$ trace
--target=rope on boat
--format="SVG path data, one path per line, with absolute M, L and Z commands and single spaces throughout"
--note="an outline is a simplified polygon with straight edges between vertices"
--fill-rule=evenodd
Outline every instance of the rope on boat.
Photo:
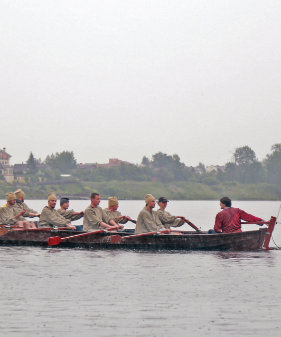
M 277 222 L 278 218 L 280 214 L 281 208 L 281 204 L 280 204 L 278 212 L 276 219 L 276 224 L 279 223 L 277 224 L 281 224 L 281 222 Z M 273 242 L 277 248 L 276 249 L 280 250 L 281 249 L 276 243 L 274 240 L 273 236 L 273 234 L 271 238 Z
M 281 247 L 278 246 L 274 240 L 273 235 L 271 238 L 273 242 L 277 248 L 276 249 L 280 250 L 281 248 Z

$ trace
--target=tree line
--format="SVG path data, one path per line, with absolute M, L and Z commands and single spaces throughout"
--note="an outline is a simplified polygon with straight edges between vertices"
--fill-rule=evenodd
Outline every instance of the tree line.
M 170 155 L 160 152 L 153 155 L 151 159 L 145 156 L 142 159 L 141 164 L 137 165 L 133 164 L 122 164 L 117 167 L 101 167 L 97 164 L 81 168 L 77 163 L 73 151 L 63 151 L 59 153 L 48 155 L 44 161 L 34 158 L 32 152 L 27 161 L 27 165 L 29 172 L 33 177 L 34 182 L 41 177 L 41 179 L 59 179 L 62 174 L 69 174 L 73 177 L 85 181 L 106 181 L 119 180 L 123 181 L 127 180 L 134 181 L 159 181 L 164 183 L 169 182 L 182 181 L 197 182 L 209 185 L 214 185 L 226 182 L 238 182 L 244 184 L 253 184 L 263 182 L 275 185 L 277 190 L 281 192 L 281 144 L 274 144 L 271 148 L 271 152 L 267 154 L 265 159 L 261 161 L 258 160 L 254 151 L 248 146 L 236 148 L 233 154 L 233 160 L 225 164 L 223 168 L 219 168 L 207 173 L 205 165 L 201 163 L 196 167 L 187 166 L 182 162 L 177 154 Z

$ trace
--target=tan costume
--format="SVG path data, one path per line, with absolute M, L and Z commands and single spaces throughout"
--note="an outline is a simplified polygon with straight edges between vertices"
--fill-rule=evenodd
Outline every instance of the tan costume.
M 143 233 L 155 231 L 159 231 L 165 228 L 161 222 L 156 211 L 149 212 L 145 206 L 142 211 L 139 214 L 137 220 L 135 232 L 138 233 Z
M 168 212 L 164 210 L 158 209 L 157 212 L 159 218 L 162 224 L 163 224 L 165 228 L 170 229 L 171 225 L 173 227 L 178 227 L 183 225 L 184 223 L 185 222 L 181 219 L 179 219 L 174 216 L 173 216 Z
M 14 206 L 17 212 L 18 213 L 22 211 L 23 209 L 27 211 L 23 214 L 23 215 L 20 220 L 24 220 L 24 217 L 35 217 L 30 214 L 38 214 L 38 212 L 28 207 L 26 203 L 21 200 L 22 199 L 24 199 L 25 195 L 25 193 L 20 189 L 19 189 L 14 192 L 16 196 L 16 203 Z
M 118 218 L 122 216 L 122 215 L 119 211 L 115 210 L 110 210 L 109 207 L 115 206 L 118 205 L 118 200 L 116 196 L 112 197 L 109 197 L 108 200 L 108 208 L 103 209 L 105 210 L 104 211 L 110 220 L 114 220 L 116 223 L 123 224 L 127 223 L 128 220 L 123 218 L 118 220 Z
M 75 214 L 74 216 L 74 210 L 64 210 L 60 208 L 60 209 L 57 210 L 58 213 L 65 218 L 70 220 L 73 221 L 77 220 L 83 217 L 83 214 Z
M 38 212 L 28 207 L 26 203 L 21 201 L 17 199 L 16 203 L 13 207 L 16 209 L 17 213 L 18 213 L 24 209 L 25 210 L 27 211 L 23 214 L 23 217 L 32 217 L 30 218 L 35 217 L 30 214 L 34 213 L 32 214 L 38 214 Z M 20 219 L 18 220 L 23 220 L 21 219 Z
M 65 225 L 70 224 L 70 221 L 61 215 L 59 214 L 57 210 L 48 208 L 48 206 L 45 206 L 42 211 L 40 217 L 39 223 L 39 227 L 44 227 L 51 228 L 55 226 L 62 227 L 67 226 Z
M 123 215 L 118 211 L 117 210 L 115 211 L 111 211 L 111 210 L 107 208 L 103 210 L 110 220 L 112 219 L 113 220 L 117 223 L 122 224 L 128 223 L 126 222 L 129 220 L 122 218 L 118 220 L 118 216 L 119 217 Z
M 5 207 L 1 207 L 0 210 L 0 224 L 14 225 L 20 219 L 15 219 L 14 216 L 19 213 L 18 211 L 15 215 L 13 207 L 9 207 L 7 206 Z
M 91 231 L 101 229 L 100 224 L 102 222 L 104 222 L 108 224 L 110 219 L 100 206 L 94 207 L 90 204 L 86 209 L 84 213 L 83 223 L 83 227 L 84 231 Z

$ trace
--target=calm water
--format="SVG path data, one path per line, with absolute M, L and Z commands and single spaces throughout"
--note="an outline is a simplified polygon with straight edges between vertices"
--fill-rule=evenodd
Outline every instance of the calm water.
M 250 336 L 281 336 L 281 251 L 257 252 L 160 252 L 90 250 L 26 247 L 0 247 L 0 283 L 1 287 L 0 308 L 0 335 L 7 336 Z M 208 201 L 178 201 L 169 203 L 169 210 L 174 214 L 187 216 L 192 222 L 203 229 L 211 228 L 215 214 L 219 211 L 218 202 Z M 276 202 L 235 202 L 234 205 L 265 219 L 277 214 L 280 203 Z M 120 201 L 120 211 L 135 217 L 143 205 L 142 201 Z M 88 205 L 88 201 L 73 201 L 71 207 L 77 210 L 82 210 Z M 29 205 L 38 211 L 45 205 L 45 201 L 28 201 Z M 277 245 L 281 246 L 281 232 L 279 223 L 274 234 L 274 239 Z M 103 202 L 101 206 L 105 207 L 107 203 Z

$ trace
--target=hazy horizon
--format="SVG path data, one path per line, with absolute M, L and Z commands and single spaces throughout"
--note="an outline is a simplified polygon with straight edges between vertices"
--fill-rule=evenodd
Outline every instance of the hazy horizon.
M 171 155 L 176 153 L 187 166 L 196 166 L 200 161 L 206 165 L 222 165 L 231 160 L 235 148 L 247 145 L 254 150 L 259 160 L 263 160 L 273 144 L 281 143 L 280 131 L 281 119 L 281 48 L 280 44 L 281 28 L 281 2 L 277 0 L 243 0 L 231 1 L 215 0 L 211 2 L 204 0 L 175 1 L 152 0 L 94 1 L 60 0 L 44 2 L 32 0 L 11 1 L 0 1 L 1 52 L 0 57 L 0 106 L 2 125 L 0 137 L 0 148 L 5 147 L 11 157 L 11 164 L 25 162 L 31 152 L 38 158 L 45 159 L 47 155 L 65 150 L 73 151 L 78 163 L 94 162 L 106 163 L 110 157 L 139 164 L 144 156 L 150 157 L 159 151 Z

